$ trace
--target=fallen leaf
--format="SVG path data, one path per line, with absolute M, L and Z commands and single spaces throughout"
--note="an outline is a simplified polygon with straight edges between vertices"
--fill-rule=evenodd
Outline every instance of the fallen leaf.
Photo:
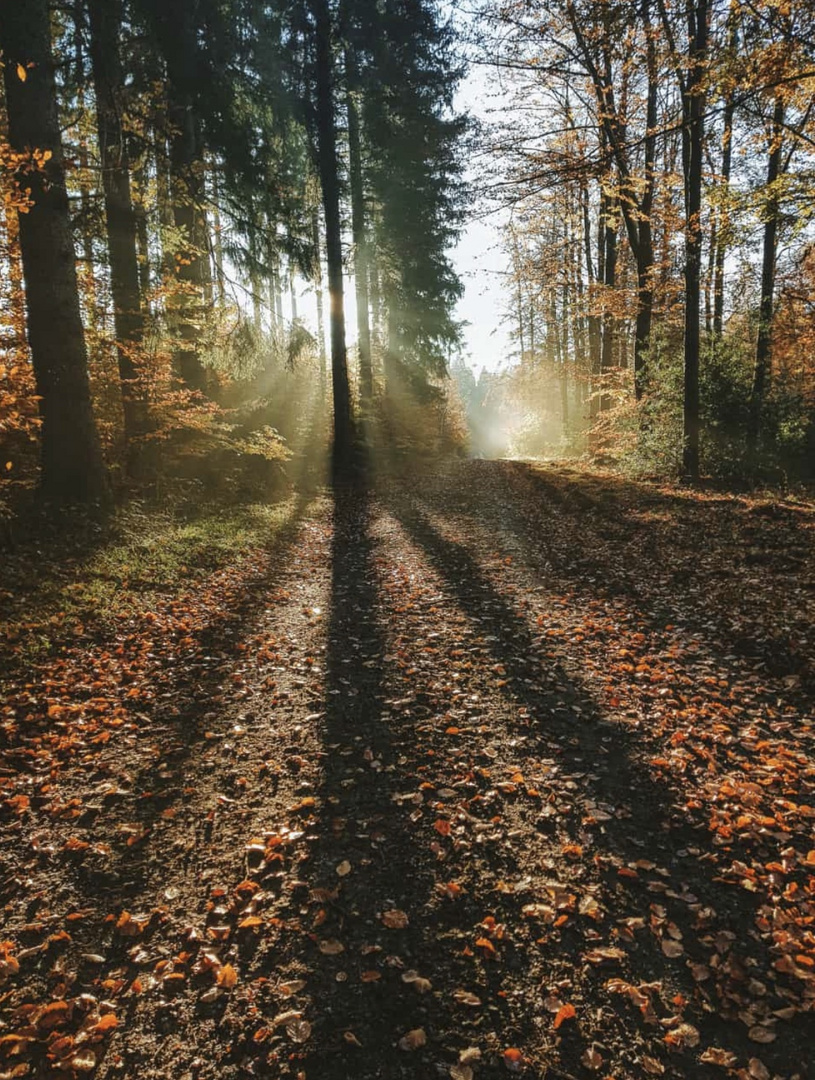
M 755 1025 L 748 1030 L 748 1038 L 757 1043 L 768 1044 L 774 1042 L 777 1037 L 777 1033 L 773 1030 L 765 1026 L 759 1025 Z
M 337 955 L 345 951 L 345 947 L 343 943 L 335 939 L 323 939 L 318 944 L 319 951 L 325 955 Z
M 666 1034 L 665 1039 L 666 1044 L 673 1048 L 681 1050 L 687 1047 L 694 1047 L 698 1045 L 700 1041 L 700 1035 L 698 1029 L 687 1023 L 681 1023 Z
M 664 955 L 670 958 L 675 958 L 684 954 L 684 947 L 680 942 L 670 939 L 663 939 L 661 943 L 661 948 Z
M 400 1039 L 398 1045 L 401 1050 L 406 1051 L 414 1051 L 426 1045 L 427 1039 L 426 1034 L 423 1028 L 417 1028 L 409 1031 Z
M 585 1050 L 580 1059 L 582 1064 L 587 1068 L 593 1071 L 598 1070 L 602 1065 L 604 1060 L 601 1054 L 593 1047 Z
M 645 1071 L 651 1075 L 661 1075 L 666 1071 L 664 1067 L 658 1060 L 646 1055 L 642 1055 L 642 1066 Z
M 473 1070 L 469 1065 L 463 1064 L 453 1064 L 449 1070 L 449 1074 L 452 1080 L 473 1080 L 474 1074 Z
M 522 1052 L 516 1048 L 508 1048 L 503 1053 L 503 1061 L 506 1067 L 511 1071 L 518 1072 L 523 1068 L 524 1060 Z
M 573 1018 L 577 1015 L 574 1006 L 570 1004 L 564 1004 L 558 1011 L 554 1020 L 554 1028 L 557 1030 L 565 1021 Z
M 728 1068 L 732 1068 L 737 1063 L 738 1059 L 737 1055 L 733 1053 L 717 1047 L 708 1047 L 700 1056 L 699 1060 L 704 1063 L 716 1065 Z M 767 1079 L 769 1080 L 769 1073 Z
M 92 1050 L 86 1049 L 75 1054 L 65 1062 L 69 1068 L 77 1072 L 87 1073 L 91 1072 L 96 1068 L 97 1062 L 96 1056 Z
M 473 993 L 462 990 L 457 990 L 452 993 L 455 1000 L 462 1004 L 474 1007 L 481 1006 L 482 1002 L 480 998 Z
M 286 1024 L 285 1030 L 292 1041 L 301 1044 L 307 1041 L 311 1034 L 312 1028 L 310 1023 L 303 1019 L 295 1019 Z
M 217 984 L 221 987 L 227 989 L 233 989 L 238 981 L 238 974 L 235 968 L 229 964 L 225 964 L 220 969 L 216 977 Z
M 406 927 L 409 922 L 408 916 L 404 911 L 397 909 L 391 909 L 382 913 L 381 920 L 385 926 L 392 929 L 401 929 Z

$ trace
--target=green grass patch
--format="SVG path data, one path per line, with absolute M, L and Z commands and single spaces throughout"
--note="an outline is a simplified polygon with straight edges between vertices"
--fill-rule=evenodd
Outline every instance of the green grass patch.
M 19 677 L 22 667 L 40 664 L 81 633 L 84 639 L 113 633 L 124 615 L 151 610 L 155 605 L 188 592 L 214 572 L 255 550 L 268 549 L 302 510 L 302 500 L 293 495 L 279 502 L 241 505 L 181 500 L 160 506 L 133 504 L 119 508 L 104 527 L 87 523 L 70 528 L 62 535 L 44 535 L 6 555 L 0 574 L 0 668 Z

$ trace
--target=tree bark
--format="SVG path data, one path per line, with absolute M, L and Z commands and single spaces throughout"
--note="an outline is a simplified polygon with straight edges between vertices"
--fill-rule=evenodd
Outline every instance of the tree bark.
M 91 39 L 91 57 L 104 197 L 117 355 L 123 406 L 125 437 L 129 442 L 145 434 L 150 425 L 146 396 L 136 356 L 142 344 L 144 325 L 140 291 L 138 253 L 138 224 L 132 201 L 127 136 L 122 124 L 123 107 L 122 94 L 124 83 L 118 48 L 118 32 L 123 16 L 121 0 L 89 0 Z
M 189 390 L 206 391 L 207 375 L 200 358 L 198 322 L 203 314 L 207 296 L 212 290 L 206 217 L 204 211 L 204 156 L 199 119 L 196 113 L 191 88 L 194 82 L 193 66 L 196 49 L 193 5 L 167 5 L 165 31 L 173 46 L 167 58 L 169 91 L 168 117 L 170 126 L 169 155 L 173 224 L 181 238 L 181 249 L 175 253 L 175 274 L 179 287 L 171 306 L 178 341 L 173 355 L 176 371 Z
M 26 292 L 28 334 L 42 420 L 41 441 L 42 493 L 57 502 L 95 503 L 106 496 L 106 477 L 92 407 L 66 186 L 50 36 L 50 14 L 47 0 L 0 0 L 0 46 L 3 56 L 10 145 L 16 152 L 27 153 L 33 148 L 51 155 L 40 171 L 32 171 L 23 178 L 35 203 L 28 213 L 19 215 L 19 232 Z M 19 77 L 18 69 L 26 73 L 25 81 Z
M 704 97 L 702 82 L 707 51 L 708 29 L 708 0 L 687 0 L 686 11 L 688 34 L 688 72 L 682 89 L 683 121 L 682 135 L 686 218 L 685 231 L 685 272 L 684 379 L 682 468 L 684 476 L 693 482 L 699 478 L 700 405 L 699 386 L 700 362 L 700 321 L 702 240 L 701 221 L 704 133 Z
M 760 308 L 747 434 L 748 453 L 754 457 L 758 445 L 765 392 L 769 377 L 771 354 L 779 209 L 778 195 L 775 185 L 780 176 L 784 126 L 784 102 L 779 94 L 775 102 L 772 125 L 771 140 L 767 171 L 767 197 L 763 241 Z
M 317 151 L 325 225 L 331 348 L 332 388 L 334 411 L 333 461 L 336 474 L 344 472 L 350 463 L 353 430 L 348 376 L 342 257 L 339 165 L 337 147 L 336 114 L 333 69 L 334 64 L 331 19 L 328 0 L 311 0 L 315 26 L 317 98 L 316 107 Z
M 604 194 L 601 205 L 603 212 L 603 235 L 604 255 L 603 264 L 604 272 L 603 283 L 606 290 L 612 290 L 616 284 L 617 252 L 618 252 L 617 235 L 616 199 Z M 614 369 L 615 316 L 606 308 L 603 313 L 602 324 L 601 374 L 605 376 Z M 600 410 L 605 411 L 610 407 L 611 399 L 604 387 L 600 400 Z
M 348 49 L 345 56 L 346 76 L 346 103 L 348 128 L 349 162 L 352 220 L 352 232 L 354 247 L 354 270 L 357 323 L 357 345 L 359 361 L 361 400 L 366 405 L 370 404 L 373 394 L 368 274 L 368 243 L 364 193 L 359 113 L 355 96 L 357 75 L 352 51 Z

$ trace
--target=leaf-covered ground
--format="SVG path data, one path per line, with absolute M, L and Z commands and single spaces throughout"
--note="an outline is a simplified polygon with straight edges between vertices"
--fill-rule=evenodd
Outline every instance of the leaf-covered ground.
M 679 491 L 553 467 L 474 462 L 441 474 L 312 497 L 185 527 L 145 518 L 130 546 L 19 552 L 3 569 L 5 686 L 0 767 L 0 854 L 4 929 L 0 938 L 0 1076 L 216 1079 L 262 1075 L 325 1080 L 413 1077 L 724 1078 L 808 1077 L 815 1001 L 815 781 L 812 710 L 815 511 L 811 506 Z

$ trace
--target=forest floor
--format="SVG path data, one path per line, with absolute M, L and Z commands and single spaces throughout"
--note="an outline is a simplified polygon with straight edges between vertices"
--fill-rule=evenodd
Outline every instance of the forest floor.
M 384 479 L 367 490 L 301 493 L 273 507 L 191 511 L 186 521 L 131 511 L 118 538 L 100 534 L 92 551 L 59 538 L 15 553 L 0 571 L 5 689 L 0 764 L 0 1019 L 0 1075 L 199 1080 L 261 1076 L 332 1080 L 414 1077 L 695 1078 L 812 1077 L 815 999 L 815 749 L 813 745 L 815 508 L 810 504 L 685 491 L 569 469 L 512 462 L 473 462 L 410 480 Z

